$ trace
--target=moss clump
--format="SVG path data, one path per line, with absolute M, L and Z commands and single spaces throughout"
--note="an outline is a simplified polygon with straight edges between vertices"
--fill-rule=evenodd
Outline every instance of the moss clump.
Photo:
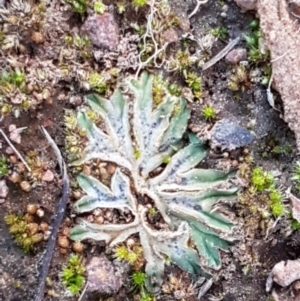
M 266 171 L 260 167 L 256 167 L 252 168 L 249 164 L 243 163 L 240 167 L 239 175 L 247 183 L 248 181 L 248 186 L 239 196 L 239 201 L 240 215 L 245 218 L 245 227 L 249 237 L 257 235 L 256 229 L 263 232 L 269 227 L 270 218 L 277 218 L 285 214 L 285 208 L 283 202 L 283 197 L 280 191 L 276 188 L 274 178 L 271 173 Z
M 274 217 L 278 217 L 282 215 L 284 212 L 284 207 L 282 201 L 282 195 L 279 191 L 274 188 L 273 187 L 269 193 L 270 203 L 270 208 L 272 213 Z
M 257 191 L 261 192 L 267 189 L 269 189 L 274 182 L 274 179 L 272 175 L 268 172 L 262 171 L 264 170 L 260 167 L 255 167 L 252 172 L 251 180 L 251 184 Z
M 94 12 L 99 14 L 103 14 L 105 12 L 106 8 L 106 7 L 103 3 L 102 1 L 96 1 L 94 4 Z
M 92 89 L 96 91 L 101 94 L 105 93 L 107 89 L 107 85 L 105 80 L 103 76 L 100 74 L 96 72 L 92 72 L 89 76 L 88 82 L 91 88 Z
M 147 276 L 144 272 L 138 271 L 137 271 L 133 273 L 131 277 L 133 288 L 138 291 L 139 291 L 140 297 L 139 301 L 152 301 L 154 300 L 153 295 L 146 291 L 145 285 L 147 280 Z
M 132 0 L 132 5 L 135 7 L 141 7 L 147 4 L 148 0 Z
M 13 236 L 16 242 L 23 250 L 26 253 L 32 250 L 34 245 L 39 242 L 43 239 L 43 237 L 42 233 L 38 233 L 37 231 L 32 231 L 32 223 L 27 223 L 22 215 L 8 214 L 6 214 L 4 218 L 4 219 L 6 223 L 9 227 L 9 231 Z
M 65 0 L 65 2 L 71 6 L 74 11 L 75 12 L 80 14 L 84 14 L 88 8 L 88 2 L 85 0 Z
M 115 251 L 115 257 L 121 260 L 124 260 L 128 262 L 129 264 L 133 265 L 137 263 L 138 261 L 142 260 L 143 256 L 143 251 L 140 245 L 135 245 L 130 249 L 123 245 L 120 246 L 118 246 Z
M 0 177 L 6 175 L 8 172 L 8 168 L 7 159 L 2 155 L 0 158 Z
M 162 75 L 158 75 L 154 77 L 153 81 L 153 85 L 152 90 L 154 103 L 157 105 L 161 103 L 164 99 L 166 93 L 165 92 L 165 88 L 166 84 L 163 79 Z
M 193 94 L 196 99 L 200 99 L 202 96 L 202 84 L 201 79 L 197 74 L 193 72 L 188 72 L 187 75 L 186 82 L 188 85 L 192 90 Z
M 71 295 L 77 295 L 81 290 L 82 289 L 85 282 L 85 276 L 84 278 L 85 269 L 82 263 L 82 262 L 81 258 L 77 255 L 71 254 L 65 266 L 62 271 L 61 276 L 62 282 L 68 291 Z
M 210 121 L 214 119 L 216 117 L 216 113 L 213 107 L 209 106 L 205 106 L 202 111 L 202 115 L 203 117 L 206 121 Z

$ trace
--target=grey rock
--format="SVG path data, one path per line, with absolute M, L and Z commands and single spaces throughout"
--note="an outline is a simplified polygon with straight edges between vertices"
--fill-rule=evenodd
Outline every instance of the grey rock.
M 84 33 L 88 35 L 93 45 L 102 48 L 106 49 L 113 50 L 118 46 L 119 40 L 119 28 L 115 20 L 113 15 L 109 13 L 104 13 L 102 14 L 94 14 L 89 16 L 86 20 L 81 29 Z
M 122 281 L 123 276 L 119 269 L 115 269 L 114 265 L 104 256 L 98 256 L 100 257 L 93 256 L 89 262 L 86 267 L 87 279 L 88 284 L 87 288 L 87 292 L 110 294 L 117 292 L 123 284 L 123 279 Z
M 223 150 L 233 150 L 240 147 L 245 146 L 249 144 L 253 141 L 254 137 L 248 130 L 240 126 L 235 124 L 227 119 L 222 119 L 215 124 L 210 133 L 211 137 L 211 146 L 214 148 L 219 147 Z
M 246 59 L 247 57 L 247 50 L 243 48 L 237 48 L 232 50 L 226 55 L 225 59 L 229 64 L 236 65 L 241 61 Z
M 235 1 L 242 9 L 247 10 L 255 10 L 257 5 L 257 0 L 235 0 Z

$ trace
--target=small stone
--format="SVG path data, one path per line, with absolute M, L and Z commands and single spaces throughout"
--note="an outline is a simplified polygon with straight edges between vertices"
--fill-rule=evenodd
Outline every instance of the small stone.
M 109 13 L 104 13 L 100 15 L 96 14 L 90 15 L 86 20 L 81 29 L 85 33 L 88 35 L 93 45 L 102 48 L 113 50 L 117 48 L 119 41 L 119 29 L 113 15 Z
M 44 217 L 45 212 L 44 211 L 44 210 L 40 208 L 36 211 L 36 215 L 41 218 Z
M 300 261 L 299 259 L 297 260 L 292 260 L 282 261 L 276 264 L 273 268 L 271 273 L 273 277 L 273 280 L 278 284 L 283 287 L 285 287 L 289 285 L 295 281 L 300 279 Z
M 7 147 L 5 151 L 6 153 L 6 154 L 10 155 L 14 154 L 14 150 L 10 147 Z
M 62 248 L 67 249 L 69 246 L 69 241 L 67 237 L 65 236 L 59 236 L 58 239 L 58 245 Z
M 31 36 L 32 41 L 38 44 L 40 44 L 44 43 L 44 37 L 42 33 L 34 31 Z
M 87 292 L 94 292 L 110 294 L 117 292 L 121 287 L 123 283 L 120 275 L 116 272 L 112 263 L 104 256 L 97 257 L 93 256 L 89 262 L 86 267 L 87 279 L 88 284 L 87 288 Z
M 21 182 L 21 177 L 19 173 L 14 171 L 8 178 L 11 182 L 16 183 Z
M 16 156 L 15 155 L 11 155 L 9 158 L 9 159 L 12 164 L 16 164 L 18 160 Z
M 96 216 L 94 220 L 95 222 L 95 223 L 99 224 L 103 224 L 104 222 L 104 217 L 102 216 Z
M 54 175 L 52 171 L 51 170 L 47 170 L 43 175 L 42 177 L 42 181 L 51 182 L 54 180 Z
M 26 192 L 29 192 L 31 190 L 31 186 L 29 182 L 27 181 L 22 181 L 20 184 L 21 189 Z
M 73 192 L 73 197 L 77 200 L 81 198 L 82 197 L 82 193 L 78 190 L 74 191 Z
M 255 10 L 257 5 L 257 0 L 235 0 L 235 1 L 242 9 L 247 10 Z
M 227 119 L 222 119 L 215 124 L 210 133 L 211 137 L 211 144 L 212 148 L 220 147 L 222 151 L 227 150 L 231 151 L 235 149 L 250 144 L 254 140 L 254 136 L 246 129 L 240 126 L 235 124 Z
M 45 232 L 49 231 L 49 226 L 46 222 L 42 222 L 41 221 L 40 226 L 41 231 Z
M 0 204 L 3 204 L 5 201 L 5 199 L 0 198 Z
M 5 180 L 1 180 L 0 183 L 0 198 L 6 198 L 8 194 L 9 190 Z
M 164 30 L 161 35 L 162 38 L 165 43 L 177 43 L 179 39 L 178 35 L 175 29 L 173 28 L 169 28 L 165 30 Z
M 299 223 L 300 221 L 300 199 L 299 199 L 293 195 L 293 194 L 289 192 L 288 194 L 287 194 L 292 203 L 292 214 L 293 218 L 297 220 Z
M 245 60 L 247 57 L 247 50 L 243 48 L 238 48 L 231 50 L 226 56 L 225 58 L 226 62 L 233 65 L 237 65 L 240 61 Z
M 39 205 L 33 204 L 28 204 L 26 208 L 27 213 L 28 213 L 32 215 L 34 215 L 37 211 L 39 207 L 37 206 Z
M 83 101 L 81 96 L 77 95 L 75 96 L 71 96 L 69 100 L 69 101 L 72 105 L 76 106 L 76 107 L 81 105 Z
M 84 246 L 81 242 L 77 241 L 73 243 L 72 248 L 74 252 L 78 253 L 82 253 L 84 249 Z

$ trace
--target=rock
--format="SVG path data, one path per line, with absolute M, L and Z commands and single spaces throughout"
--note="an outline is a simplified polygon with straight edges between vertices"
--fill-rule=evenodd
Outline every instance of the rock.
M 273 278 L 273 282 L 274 281 L 278 284 L 283 287 L 285 287 L 289 285 L 300 278 L 300 261 L 299 259 L 297 260 L 292 260 L 282 261 L 276 264 L 273 268 L 271 274 Z
M 233 65 L 237 65 L 240 61 L 245 60 L 247 57 L 247 50 L 243 48 L 238 48 L 231 50 L 226 56 L 225 58 L 226 62 Z
M 166 30 L 162 32 L 162 38 L 164 42 L 169 43 L 175 43 L 179 41 L 179 38 L 177 33 L 175 29 L 173 28 L 170 28 L 166 29 Z
M 257 0 L 235 0 L 235 1 L 242 9 L 247 10 L 255 10 L 257 5 Z
M 299 71 L 300 67 L 300 55 L 299 57 L 300 47 L 299 30 L 293 18 L 291 18 L 289 10 L 289 4 L 284 0 L 273 1 L 267 0 L 260 0 L 257 4 L 257 11 L 260 21 L 260 27 L 263 32 L 265 44 L 270 51 L 272 65 L 273 87 L 280 93 L 284 108 L 284 119 L 295 133 L 296 137 L 298 150 L 300 150 L 300 91 L 299 82 L 300 84 L 300 75 Z
M 222 119 L 215 124 L 210 133 L 211 139 L 212 148 L 219 147 L 223 150 L 232 150 L 249 144 L 253 141 L 254 137 L 248 130 L 240 126 L 235 124 L 227 119 Z
M 1 180 L 0 183 L 0 198 L 6 198 L 8 194 L 9 190 L 6 184 L 6 181 L 5 180 Z
M 111 294 L 116 292 L 120 289 L 123 284 L 122 275 L 116 271 L 112 263 L 104 256 L 98 256 L 100 257 L 93 256 L 89 262 L 86 267 L 88 287 L 87 285 L 87 292 L 91 292 Z
M 47 170 L 43 175 L 42 177 L 42 181 L 51 182 L 54 180 L 54 175 L 52 171 L 51 170 Z
M 288 191 L 287 193 L 287 197 L 291 200 L 292 204 L 292 214 L 293 218 L 297 220 L 299 223 L 300 221 L 300 199 L 299 199 L 293 195 L 293 194 Z
M 81 30 L 88 35 L 93 45 L 102 48 L 113 50 L 117 48 L 119 41 L 119 29 L 117 23 L 116 23 L 113 15 L 109 13 L 105 13 L 101 14 L 94 14 L 88 17 L 82 27 Z

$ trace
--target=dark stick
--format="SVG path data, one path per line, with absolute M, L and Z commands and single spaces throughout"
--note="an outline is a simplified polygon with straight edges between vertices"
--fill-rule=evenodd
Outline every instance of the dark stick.
M 51 137 L 46 130 L 42 127 L 42 131 L 48 141 L 52 147 L 56 154 L 60 168 L 63 178 L 62 196 L 59 202 L 57 212 L 47 244 L 45 253 L 43 257 L 43 260 L 40 272 L 39 279 L 35 301 L 43 301 L 46 278 L 48 274 L 53 252 L 55 245 L 58 232 L 63 218 L 65 213 L 69 194 L 69 180 L 67 174 L 66 166 L 59 149 Z

